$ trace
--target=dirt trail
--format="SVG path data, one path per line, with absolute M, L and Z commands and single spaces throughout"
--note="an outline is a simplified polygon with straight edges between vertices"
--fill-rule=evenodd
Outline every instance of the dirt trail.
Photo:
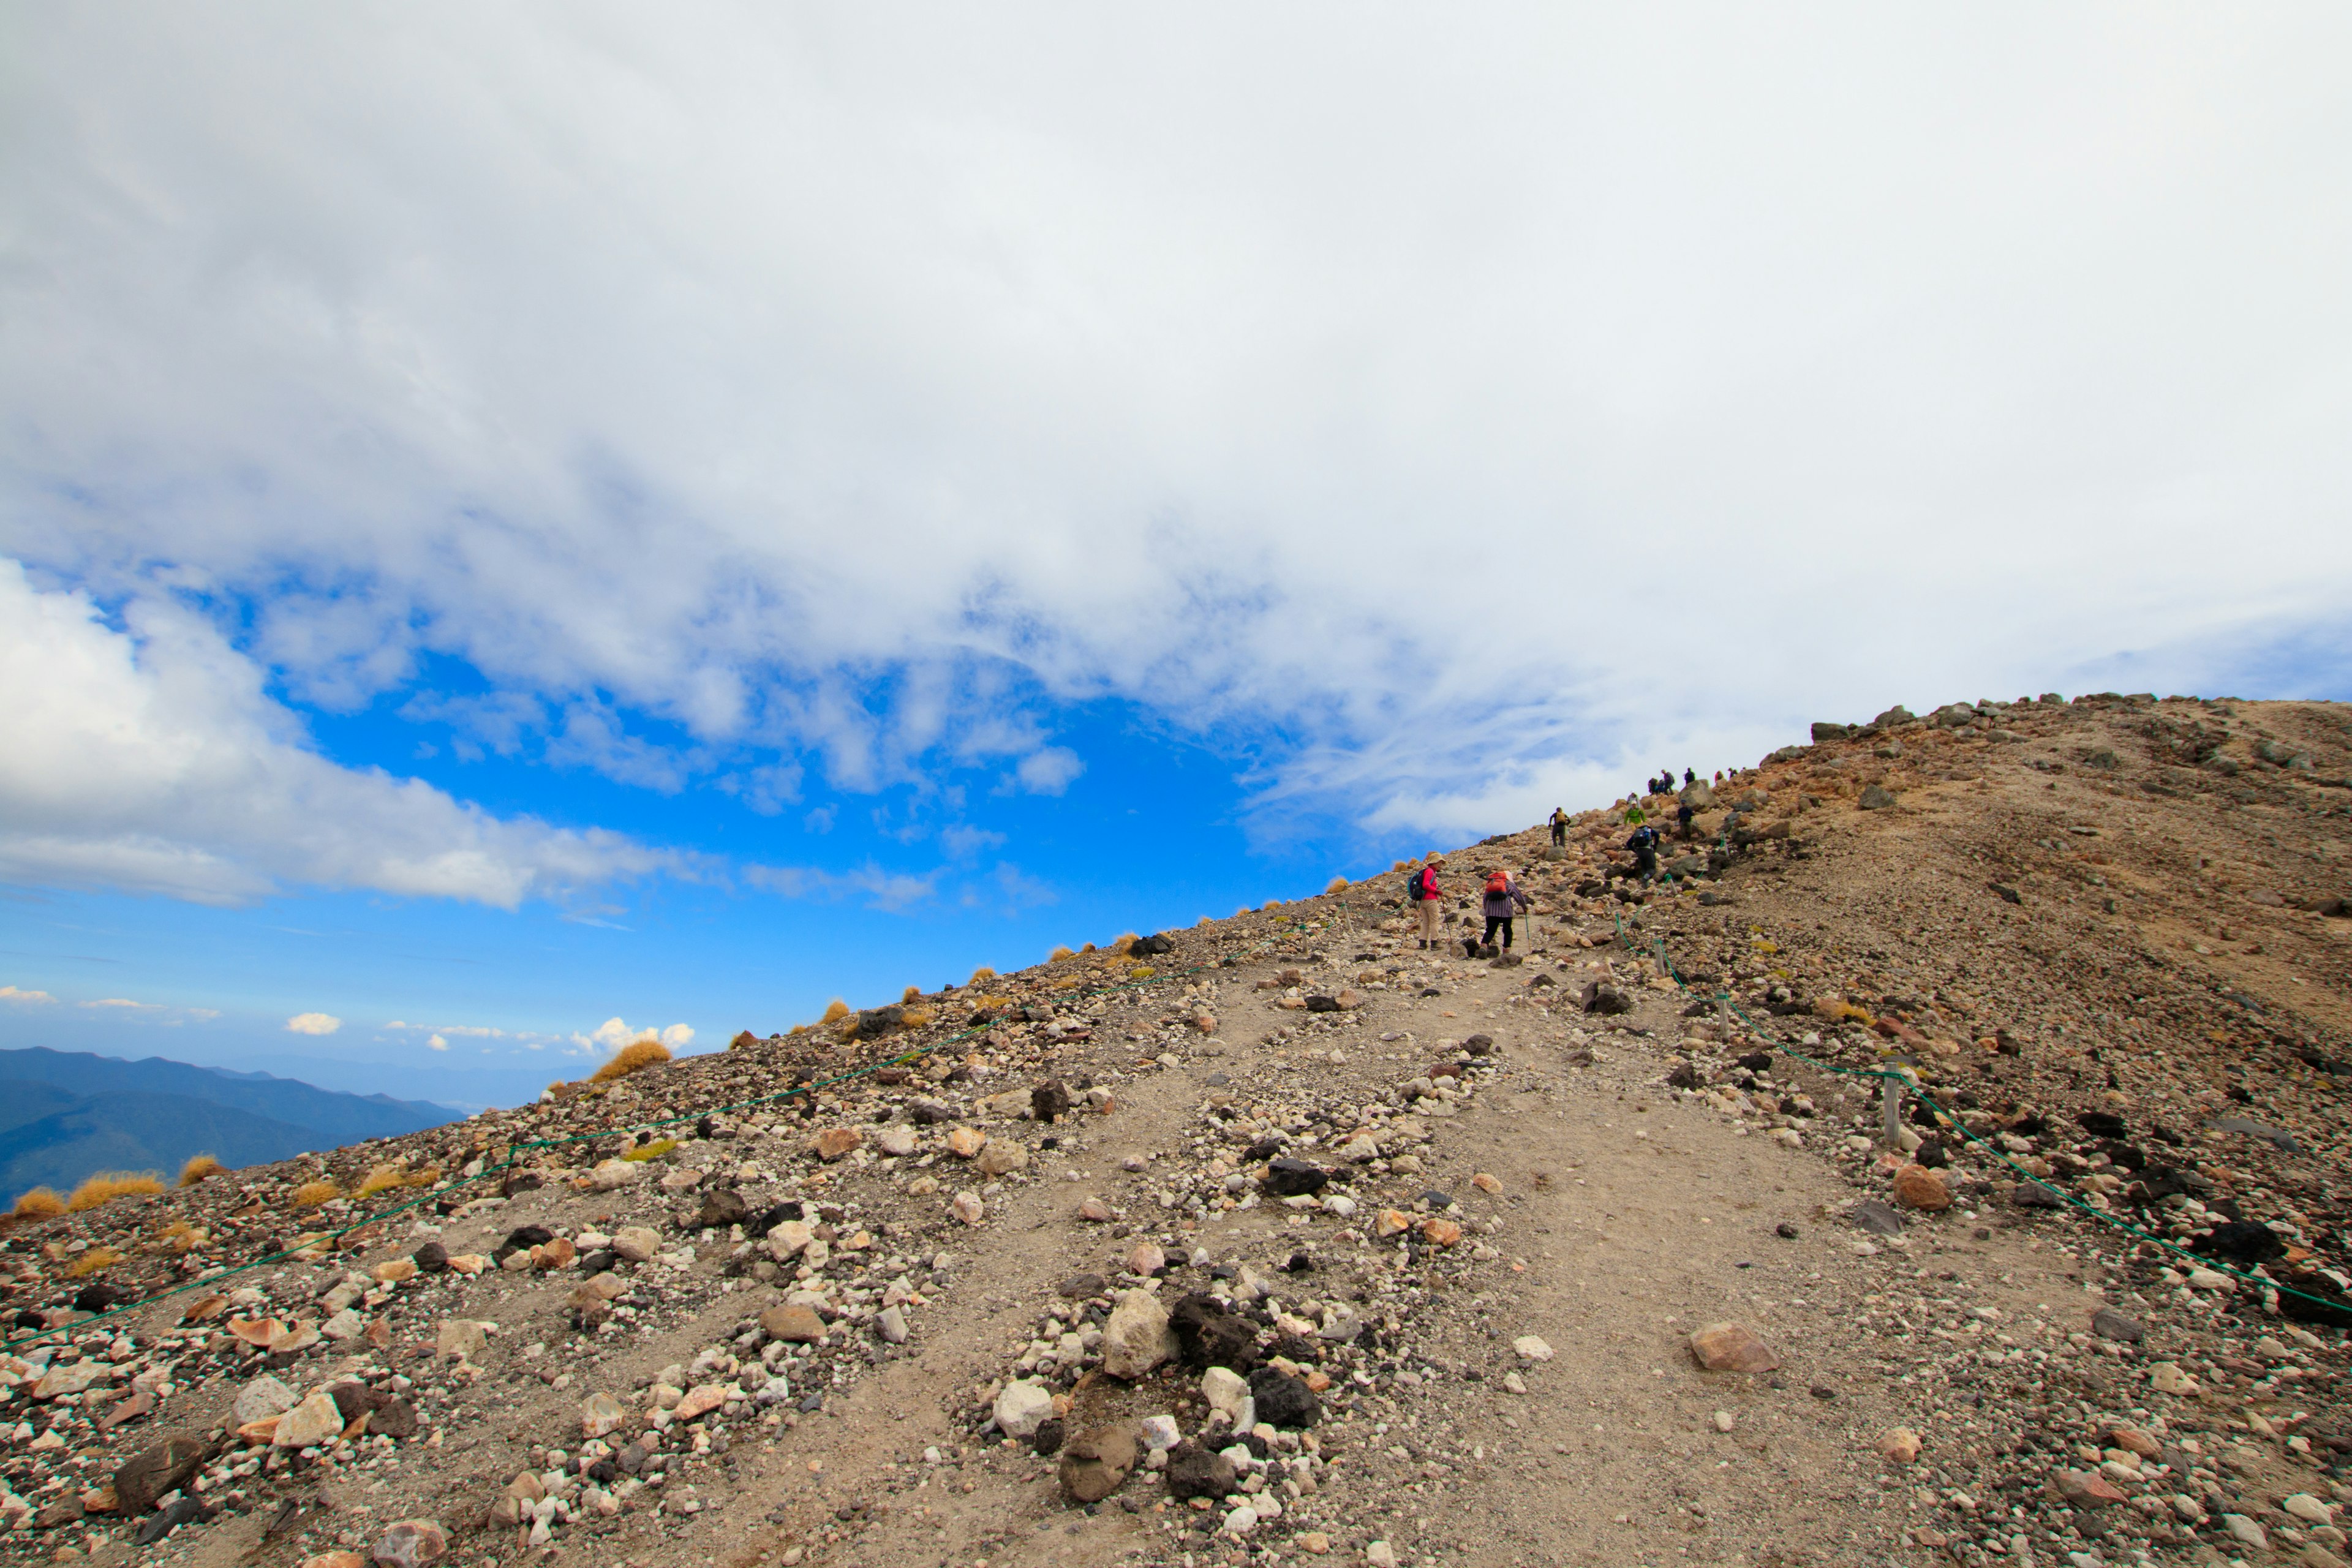
M 1181 1561 L 1187 1547 L 1167 1527 L 1183 1508 L 1072 1510 L 1056 1495 L 1051 1464 L 1009 1444 L 980 1448 L 943 1400 L 1003 1375 L 1006 1345 L 1058 1280 L 1081 1268 L 1108 1268 L 1129 1245 L 1072 1217 L 1080 1194 L 1119 1191 L 1132 1207 L 1149 1183 L 1111 1174 L 1120 1155 L 1172 1152 L 1218 1074 L 1229 1093 L 1276 1080 L 1349 1104 L 1378 1095 L 1445 1038 L 1492 1033 L 1504 1068 L 1465 1114 L 1436 1122 L 1423 1178 L 1474 1215 L 1501 1218 L 1500 1258 L 1433 1297 L 1410 1331 L 1409 1383 L 1319 1430 L 1347 1495 L 1304 1499 L 1296 1523 L 1321 1527 L 1338 1561 L 1360 1561 L 1367 1542 L 1465 1563 L 1903 1560 L 1903 1496 L 1880 1493 L 1879 1435 L 1917 1415 L 1850 1321 L 1883 1280 L 1928 1268 L 1981 1284 L 1985 1300 L 2035 1306 L 2084 1300 L 2056 1258 L 2011 1243 L 1931 1240 L 1863 1257 L 1843 1215 L 1853 1190 L 1820 1161 L 1661 1091 L 1679 995 L 1654 991 L 1590 1047 L 1570 1043 L 1582 1020 L 1522 1005 L 1528 972 L 1457 963 L 1460 985 L 1440 999 L 1369 1011 L 1331 1063 L 1318 1052 L 1242 1046 L 1149 1079 L 1071 1163 L 1087 1182 L 1041 1181 L 1008 1201 L 958 1284 L 959 1309 L 928 1329 L 920 1359 L 891 1364 L 822 1422 L 787 1437 L 760 1472 L 800 1541 L 841 1500 L 892 1494 L 897 1506 L 841 1549 L 840 1563 L 882 1568 L 953 1562 L 1074 1564 Z M 1192 1231 L 1147 1231 L 1268 1268 L 1302 1245 L 1318 1252 L 1318 1294 L 1393 1268 L 1393 1249 L 1331 1243 L 1339 1223 L 1259 1207 Z M 1770 1378 L 1702 1371 L 1687 1347 L 1693 1329 L 1727 1319 L 1754 1327 L 1782 1357 Z M 1296 1019 L 1254 999 L 1226 1014 L 1223 1035 L 1253 1039 Z M 780 1539 L 761 1522 L 707 1544 L 723 1561 L 753 1563 Z M 1190 1378 L 1181 1369 L 1121 1398 L 1124 1413 L 1164 1412 Z M 1566 948 L 1568 986 L 1601 973 L 1600 955 Z M 1511 1348 L 1528 1333 L 1546 1341 L 1554 1359 L 1534 1363 Z M 965 1463 L 927 1466 L 923 1447 L 961 1447 Z M 1244 985 L 1276 971 L 1271 963 L 1235 974 Z M 1484 1172 L 1501 1184 L 1495 1197 L 1470 1185 Z

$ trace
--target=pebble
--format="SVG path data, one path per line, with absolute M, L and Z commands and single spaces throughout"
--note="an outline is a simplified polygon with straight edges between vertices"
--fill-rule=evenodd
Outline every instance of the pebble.
M 1548 1362 L 1553 1359 L 1555 1352 L 1546 1341 L 1537 1335 L 1526 1334 L 1513 1340 L 1513 1349 L 1519 1357 L 1528 1362 Z

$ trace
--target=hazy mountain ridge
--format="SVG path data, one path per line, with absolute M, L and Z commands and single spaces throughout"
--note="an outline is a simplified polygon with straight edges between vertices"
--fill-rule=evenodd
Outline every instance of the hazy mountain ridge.
M 152 1057 L 134 1061 L 33 1047 L 0 1052 L 0 1193 L 11 1196 L 40 1184 L 66 1190 L 100 1170 L 156 1170 L 168 1177 L 194 1154 L 208 1153 L 233 1166 L 285 1159 L 299 1152 L 416 1131 L 456 1119 L 459 1113 L 436 1104 L 337 1092 L 265 1074 L 231 1073 Z

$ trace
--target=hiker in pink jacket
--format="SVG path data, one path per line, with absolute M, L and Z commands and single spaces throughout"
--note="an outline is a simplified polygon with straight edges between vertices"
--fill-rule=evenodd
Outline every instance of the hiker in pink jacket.
M 1423 950 L 1434 948 L 1438 942 L 1439 914 L 1443 894 L 1438 883 L 1438 871 L 1444 861 L 1433 852 L 1424 864 L 1415 868 L 1409 876 L 1407 897 L 1418 911 L 1419 933 L 1418 946 Z

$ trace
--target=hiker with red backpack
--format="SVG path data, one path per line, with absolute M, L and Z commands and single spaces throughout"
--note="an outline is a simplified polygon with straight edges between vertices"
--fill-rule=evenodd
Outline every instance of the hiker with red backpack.
M 1425 864 L 1415 868 L 1409 878 L 1407 896 L 1418 911 L 1420 937 L 1418 945 L 1423 951 L 1437 946 L 1440 906 L 1443 895 L 1436 877 L 1443 859 L 1433 852 Z
M 1485 934 L 1482 946 L 1492 949 L 1498 928 L 1502 935 L 1501 948 L 1507 952 L 1513 944 L 1515 912 L 1532 908 L 1532 902 L 1517 886 L 1506 871 L 1500 868 L 1491 868 L 1486 878 L 1481 909 L 1485 917 Z

